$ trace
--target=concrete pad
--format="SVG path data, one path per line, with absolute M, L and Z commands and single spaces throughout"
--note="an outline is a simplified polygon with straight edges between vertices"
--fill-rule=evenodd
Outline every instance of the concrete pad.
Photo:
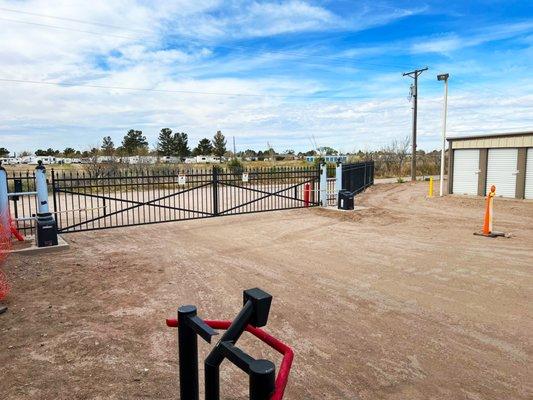
M 58 245 L 54 246 L 42 247 L 37 247 L 34 236 L 28 236 L 26 242 L 30 242 L 31 244 L 28 248 L 28 246 L 22 248 L 9 250 L 8 253 L 14 254 L 29 255 L 38 255 L 68 249 L 69 245 L 63 238 L 62 236 L 58 235 Z

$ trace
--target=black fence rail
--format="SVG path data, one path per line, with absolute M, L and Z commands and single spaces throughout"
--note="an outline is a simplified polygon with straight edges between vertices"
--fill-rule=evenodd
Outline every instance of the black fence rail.
M 35 225 L 33 220 L 38 208 L 37 200 L 35 196 L 21 195 L 19 196 L 9 196 L 9 202 L 10 214 L 18 231 L 25 235 L 31 235 L 35 233 Z M 14 171 L 7 174 L 8 193 L 36 192 L 35 175 L 33 171 L 18 172 Z
M 347 164 L 342 164 L 342 189 L 350 192 L 355 195 L 363 191 L 374 183 L 374 161 L 369 161 L 367 162 L 363 162 Z
M 53 171 L 51 180 L 54 208 L 59 232 L 71 232 L 156 223 L 297 208 L 320 205 L 317 196 L 319 186 L 319 168 L 268 168 L 236 170 L 215 167 L 211 169 L 177 171 L 173 170 L 161 171 L 132 170 L 107 173 L 92 174 L 85 172 L 66 172 Z M 304 195 L 308 189 L 309 201 Z

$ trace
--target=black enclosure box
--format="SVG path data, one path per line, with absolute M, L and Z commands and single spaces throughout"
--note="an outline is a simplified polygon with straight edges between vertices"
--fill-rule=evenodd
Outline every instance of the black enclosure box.
M 338 196 L 338 209 L 347 210 L 353 210 L 354 208 L 354 194 L 349 191 L 344 190 L 340 190 Z
M 253 309 L 253 313 L 252 317 L 250 321 L 250 325 L 257 327 L 262 327 L 267 324 L 269 312 L 272 300 L 272 296 L 269 294 L 258 288 L 254 288 L 243 291 L 243 304 L 246 304 L 247 300 L 252 300 Z
M 36 217 L 36 241 L 38 247 L 45 247 L 58 245 L 57 226 L 55 221 L 51 213 L 38 213 Z

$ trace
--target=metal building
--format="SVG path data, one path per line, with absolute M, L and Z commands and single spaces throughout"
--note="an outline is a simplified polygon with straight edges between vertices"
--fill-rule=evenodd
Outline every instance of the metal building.
M 447 138 L 449 145 L 448 193 L 475 195 L 484 196 L 490 189 L 491 185 L 495 185 L 498 196 L 522 199 L 533 199 L 533 131 L 517 132 Z

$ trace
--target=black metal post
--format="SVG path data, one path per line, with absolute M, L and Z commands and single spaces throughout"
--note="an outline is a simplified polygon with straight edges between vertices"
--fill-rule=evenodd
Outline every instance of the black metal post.
M 250 389 L 249 387 L 250 400 L 268 400 L 274 391 L 275 387 L 275 364 L 268 360 L 260 359 L 252 362 L 249 367 L 249 377 Z
M 224 352 L 221 346 L 223 342 L 228 342 L 235 343 L 240 337 L 248 324 L 253 312 L 253 306 L 252 301 L 247 301 L 228 329 L 206 359 L 204 363 L 205 383 L 205 400 L 219 400 L 220 396 L 219 368 L 221 363 L 224 359 Z
M 53 168 L 51 170 L 51 175 L 52 183 L 51 181 L 53 200 L 54 212 L 56 212 L 56 221 L 58 221 L 60 220 L 59 216 L 57 202 L 56 193 L 55 174 L 55 172 Z M 58 222 L 58 226 L 59 224 L 59 222 Z
M 218 216 L 219 214 L 218 193 L 218 176 L 219 172 L 217 166 L 214 166 L 212 170 L 213 200 L 213 216 Z
M 197 334 L 187 322 L 188 318 L 196 316 L 197 310 L 195 306 L 189 305 L 185 305 L 178 308 L 178 321 L 179 325 L 178 334 L 179 356 L 180 400 L 199 400 L 198 365 L 198 351 Z

